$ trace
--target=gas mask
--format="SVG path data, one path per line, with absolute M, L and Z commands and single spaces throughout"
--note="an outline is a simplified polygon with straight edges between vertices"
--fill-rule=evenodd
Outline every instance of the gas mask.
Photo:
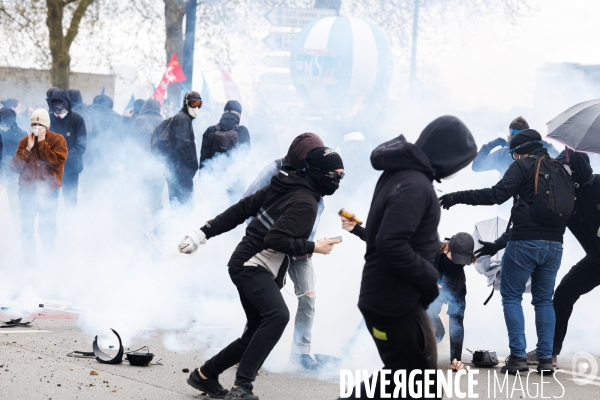
M 34 126 L 32 127 L 32 131 L 34 135 L 34 136 L 38 137 L 40 133 L 45 131 L 47 129 L 43 126 Z

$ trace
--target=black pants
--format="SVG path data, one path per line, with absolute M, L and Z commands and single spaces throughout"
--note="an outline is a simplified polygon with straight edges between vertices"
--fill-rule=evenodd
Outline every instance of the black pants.
M 178 203 L 178 205 L 183 205 L 187 203 L 191 200 L 193 192 L 193 175 L 185 174 L 177 174 L 177 172 L 173 172 L 171 176 L 167 176 L 167 183 L 170 203 L 173 205 Z
M 594 261 L 590 257 L 586 256 L 570 269 L 570 271 L 565 275 L 556 289 L 553 300 L 553 304 L 556 316 L 556 320 L 553 349 L 553 355 L 559 355 L 562 349 L 563 342 L 567 332 L 568 322 L 573 310 L 574 305 L 581 295 L 588 293 L 596 287 L 600 285 L 600 262 Z
M 65 203 L 65 208 L 75 208 L 77 205 L 78 185 L 79 181 L 79 173 L 65 171 L 62 180 L 62 186 L 63 196 Z
M 252 384 L 260 367 L 280 339 L 290 318 L 289 311 L 272 274 L 263 267 L 249 267 L 229 267 L 229 272 L 231 279 L 236 286 L 247 318 L 247 328 L 239 339 L 233 342 L 204 364 L 201 368 L 202 373 L 209 378 L 215 378 L 227 369 L 239 362 L 239 366 L 236 376 L 235 385 L 244 386 L 252 390 Z
M 384 369 L 392 370 L 392 378 L 387 377 L 391 382 L 387 387 L 386 393 L 393 394 L 394 387 L 393 382 L 393 373 L 398 370 L 406 370 L 406 380 L 412 370 L 437 369 L 437 346 L 430 318 L 421 306 L 417 305 L 411 312 L 385 324 L 374 322 L 370 316 L 363 312 L 368 330 L 376 344 L 379 354 L 384 364 Z M 367 399 L 364 382 L 361 386 L 361 397 L 356 397 L 355 389 L 350 397 L 354 399 L 361 398 Z M 378 376 L 374 399 L 380 399 L 381 390 Z M 429 393 L 436 393 L 437 385 L 435 384 L 429 389 Z M 424 375 L 420 374 L 420 381 L 423 386 Z M 384 320 L 380 315 L 375 319 L 379 321 Z M 412 399 L 407 391 L 407 398 Z M 431 379 L 435 380 L 435 376 L 431 375 Z
M 450 360 L 456 359 L 461 362 L 464 338 L 464 314 L 466 306 L 466 301 L 465 296 L 455 293 L 446 288 L 442 288 L 439 295 L 433 303 L 428 307 L 427 312 L 432 321 L 437 343 L 441 342 L 445 334 L 445 329 L 443 323 L 439 317 L 443 304 L 448 304 L 447 314 L 449 318 L 450 344 L 451 351 Z

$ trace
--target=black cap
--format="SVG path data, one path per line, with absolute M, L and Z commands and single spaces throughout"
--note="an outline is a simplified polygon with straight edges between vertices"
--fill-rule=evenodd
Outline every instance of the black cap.
M 544 147 L 541 143 L 542 138 L 540 134 L 534 129 L 526 129 L 519 132 L 512 137 L 509 144 L 509 149 L 518 154 L 527 154 L 534 149 Z
M 449 247 L 453 263 L 461 265 L 468 265 L 472 263 L 472 258 L 474 247 L 474 242 L 473 237 L 469 234 L 464 232 L 460 232 L 451 237 L 449 241 Z
M 234 111 L 241 114 L 242 110 L 242 106 L 241 105 L 238 101 L 234 100 L 229 100 L 226 104 L 224 108 L 224 111 Z
M 202 100 L 200 95 L 198 92 L 194 91 L 188 91 L 185 96 L 184 101 L 185 104 L 188 101 L 194 101 L 192 100 L 200 101 Z

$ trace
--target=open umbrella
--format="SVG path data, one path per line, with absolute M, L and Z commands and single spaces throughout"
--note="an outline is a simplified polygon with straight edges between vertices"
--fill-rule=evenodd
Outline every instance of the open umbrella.
M 580 103 L 571 107 L 547 123 L 548 131 L 547 137 L 556 141 L 578 152 L 593 153 L 600 154 L 600 99 L 596 99 Z

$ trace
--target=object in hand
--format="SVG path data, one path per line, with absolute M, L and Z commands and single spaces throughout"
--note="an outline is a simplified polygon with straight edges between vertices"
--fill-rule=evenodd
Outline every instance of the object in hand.
M 357 218 L 356 217 L 354 214 L 342 208 L 338 213 L 338 215 L 348 219 L 353 222 L 357 223 L 358 225 L 362 225 L 363 223 L 362 221 Z
M 338 236 L 330 238 L 330 240 L 336 240 L 340 242 L 342 242 L 342 236 Z

